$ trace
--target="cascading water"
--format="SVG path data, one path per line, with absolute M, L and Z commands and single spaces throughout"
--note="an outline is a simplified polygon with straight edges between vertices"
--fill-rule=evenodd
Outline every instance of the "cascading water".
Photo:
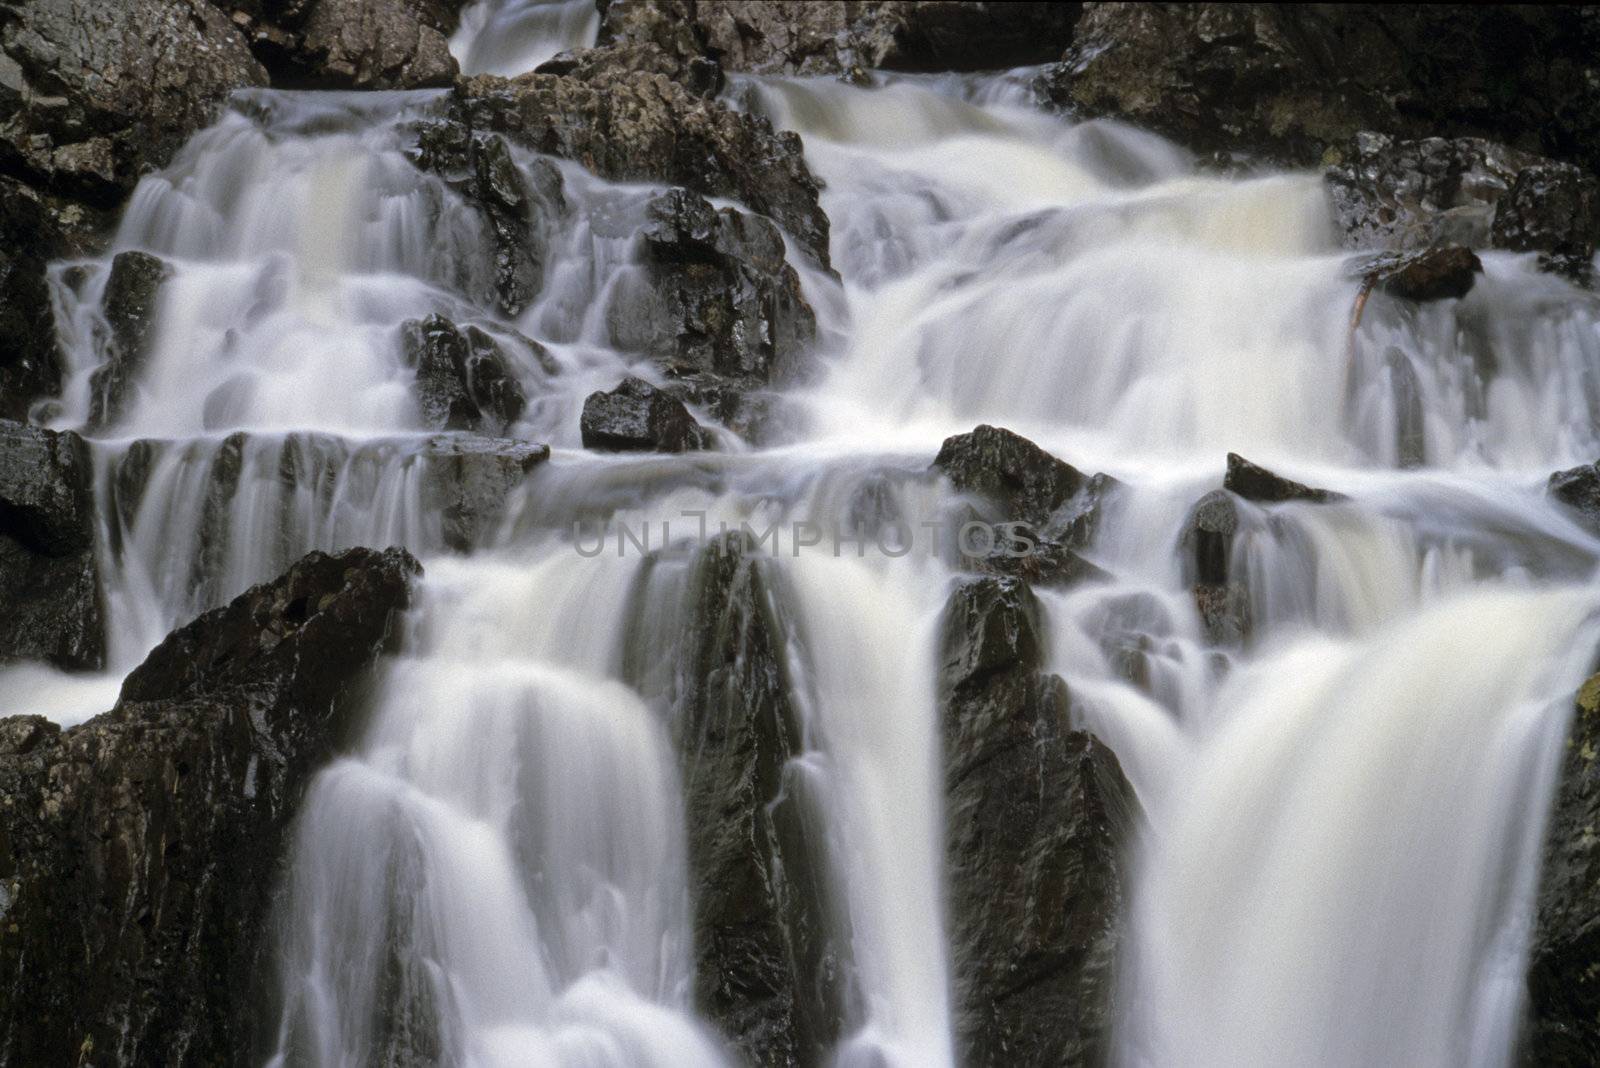
M 629 226 L 648 192 L 515 151 L 517 168 L 555 167 L 570 208 L 550 242 L 543 290 L 512 320 L 480 307 L 487 233 L 456 192 L 406 159 L 409 131 L 441 105 L 439 94 L 250 93 L 137 191 L 106 258 L 54 269 L 69 382 L 46 418 L 94 435 L 112 653 L 103 680 L 12 675 L 13 692 L 80 719 L 169 628 L 317 548 L 403 543 L 425 559 L 423 595 L 358 746 L 319 776 L 301 815 L 283 916 L 272 1064 L 335 1066 L 411 1057 L 449 1065 L 671 1065 L 733 1063 L 733 1053 L 695 1006 L 693 908 L 680 761 L 679 641 L 693 625 L 691 524 L 639 551 L 584 552 L 574 520 L 845 523 L 864 489 L 884 486 L 907 523 L 953 515 L 958 496 L 925 468 L 944 437 L 992 421 L 1125 485 L 1087 552 L 1111 580 L 1042 594 L 1051 667 L 1072 687 L 1075 715 L 1117 752 L 1145 810 L 1113 1056 L 1134 1065 L 1505 1064 L 1510 1054 L 1537 854 L 1566 704 L 1596 644 L 1598 543 L 1540 496 L 1541 475 L 1600 452 L 1600 312 L 1591 296 L 1537 271 L 1531 257 L 1493 253 L 1469 296 L 1410 310 L 1375 299 L 1351 338 L 1357 282 L 1346 276 L 1315 177 L 1199 178 L 1186 154 L 1155 137 L 1100 121 L 1071 125 L 1029 109 L 1014 77 L 895 78 L 867 88 L 805 78 L 737 80 L 728 99 L 801 134 L 824 191 L 839 279 L 796 262 L 819 320 L 818 373 L 790 389 L 791 441 L 685 457 L 603 458 L 577 450 L 581 399 L 651 365 L 616 343 L 606 312 L 637 268 Z M 802 737 L 791 768 L 818 802 L 829 912 L 848 935 L 851 998 L 830 1056 L 841 1066 L 954 1064 L 954 968 L 947 948 L 936 648 L 941 606 L 960 576 L 943 553 L 842 553 L 762 551 Z M 401 324 L 436 312 L 500 342 L 530 403 L 505 433 L 557 447 L 550 464 L 518 490 L 503 524 L 453 546 L 428 498 L 427 459 L 440 444 L 416 410 Z M 1229 566 L 1246 581 L 1260 639 L 1229 659 L 1209 649 L 1175 548 L 1189 505 L 1213 484 L 1229 448 L 1347 496 L 1330 504 L 1245 505 Z M 454 46 L 467 72 L 518 73 L 595 34 L 593 5 L 482 2 L 466 10 Z M 93 380 L 109 345 L 104 305 L 112 255 L 135 249 L 167 263 L 150 352 L 118 417 L 97 421 Z M 1139 679 L 1117 669 L 1118 642 L 1143 658 Z

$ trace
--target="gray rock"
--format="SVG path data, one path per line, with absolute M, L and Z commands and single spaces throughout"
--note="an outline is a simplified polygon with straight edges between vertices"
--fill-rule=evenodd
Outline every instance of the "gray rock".
M 501 346 L 480 328 L 469 326 L 464 330 L 442 316 L 433 315 L 421 320 L 409 320 L 401 325 L 401 340 L 407 364 L 415 368 L 417 394 L 424 421 L 435 429 L 503 433 L 520 418 L 526 406 L 525 392 Z
M 549 455 L 548 445 L 470 435 L 449 434 L 429 439 L 424 451 L 422 506 L 425 513 L 441 515 L 443 540 L 447 548 L 464 553 L 478 546 L 501 519 L 510 496 Z
M 1278 475 L 1234 453 L 1228 453 L 1223 489 L 1243 498 L 1260 503 L 1280 503 L 1290 501 L 1302 501 L 1322 503 L 1344 499 L 1343 495 L 1324 489 L 1310 487 Z
M 585 401 L 580 426 L 583 445 L 587 448 L 611 451 L 650 451 L 676 453 L 706 449 L 712 444 L 711 436 L 694 419 L 680 401 L 643 380 L 629 376 L 612 391 L 592 393 Z
M 1600 460 L 1593 464 L 1583 465 L 1552 474 L 1548 479 L 1547 490 L 1551 496 L 1573 511 L 1577 518 L 1596 533 L 1600 535 Z
M 94 428 L 114 425 L 125 414 L 154 337 L 160 288 L 171 275 L 171 268 L 159 258 L 140 251 L 127 251 L 115 255 L 103 298 L 103 310 L 110 329 L 104 363 L 94 371 L 90 379 L 91 403 L 89 425 Z

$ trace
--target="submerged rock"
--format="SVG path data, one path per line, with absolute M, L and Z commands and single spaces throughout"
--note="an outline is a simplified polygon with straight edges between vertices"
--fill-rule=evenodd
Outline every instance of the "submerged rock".
M 629 376 L 612 391 L 591 393 L 585 402 L 581 419 L 582 443 L 587 448 L 614 451 L 651 451 L 675 453 L 705 449 L 711 445 L 711 439 L 679 400 L 643 380 Z
M 1234 453 L 1229 452 L 1223 486 L 1225 490 L 1245 499 L 1262 503 L 1278 503 L 1290 501 L 1303 501 L 1322 503 L 1344 499 L 1343 495 L 1324 489 L 1310 487 L 1278 475 Z
M 255 0 L 212 0 L 229 11 L 258 59 L 270 70 L 274 86 L 285 88 L 354 89 L 377 90 L 449 86 L 459 70 L 449 50 L 448 36 L 454 29 L 464 0 L 293 0 L 289 3 Z
M 70 669 L 101 668 L 105 653 L 104 625 L 96 556 L 92 463 L 87 445 L 79 436 L 0 421 L 0 606 L 0 659 L 39 659 Z
M 336 556 L 313 552 L 284 574 L 174 632 L 129 676 L 114 710 L 64 732 L 33 717 L 0 721 L 0 796 L 6 812 L 0 855 L 5 924 L 0 930 L 0 1047 L 20 1064 L 226 1064 L 247 1058 L 260 1023 L 269 913 L 282 868 L 289 824 L 310 777 L 355 726 L 353 694 L 391 638 L 393 615 L 407 607 L 418 564 L 402 550 L 353 549 Z
M 1139 817 L 1137 801 L 1114 754 L 1089 733 L 1070 729 L 1069 694 L 1059 677 L 1041 674 L 1038 607 L 1029 588 L 1016 580 L 987 578 L 958 587 L 946 608 L 941 669 L 951 927 L 958 1049 L 962 1063 L 987 1066 L 1100 1064 L 1109 1046 L 1115 963 L 1122 936 L 1126 880 L 1122 861 Z
M 1519 1062 L 1529 1068 L 1574 1068 L 1594 1064 L 1600 1057 L 1600 914 L 1595 905 L 1595 888 L 1600 885 L 1600 840 L 1595 833 L 1600 814 L 1600 674 L 1584 682 L 1577 695 L 1546 838 L 1527 979 L 1529 1005 Z
M 821 1063 L 840 1036 L 847 1009 L 848 939 L 830 908 L 825 853 L 811 796 L 789 761 L 801 752 L 801 723 L 789 697 L 790 684 L 766 578 L 749 538 L 735 533 L 713 541 L 701 555 L 694 581 L 694 636 L 687 649 L 684 692 L 677 728 L 683 775 L 697 960 L 695 1006 L 720 1028 L 748 1064 L 767 1066 Z
M 124 251 L 113 258 L 103 298 L 103 310 L 111 331 L 104 362 L 90 377 L 91 403 L 89 426 L 100 427 L 115 424 L 125 414 L 154 337 L 160 288 L 171 276 L 172 270 L 163 260 L 141 251 Z
M 416 388 L 424 422 L 435 429 L 504 432 L 520 418 L 526 406 L 525 392 L 501 346 L 485 332 L 471 325 L 463 329 L 438 314 L 423 319 L 406 321 L 400 328 L 406 362 L 416 370 Z
M 548 460 L 550 451 L 547 445 L 472 435 L 449 434 L 431 438 L 425 445 L 421 505 L 423 513 L 440 516 L 442 540 L 448 549 L 464 553 L 478 547 L 503 516 L 510 496 L 538 466 Z

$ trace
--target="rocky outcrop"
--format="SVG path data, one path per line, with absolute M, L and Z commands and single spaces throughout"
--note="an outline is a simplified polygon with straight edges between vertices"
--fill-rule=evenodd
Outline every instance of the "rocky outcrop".
M 1595 887 L 1600 884 L 1600 840 L 1594 833 L 1600 814 L 1600 674 L 1587 680 L 1578 692 L 1546 838 L 1528 972 L 1529 1007 L 1519 1062 L 1529 1068 L 1574 1068 L 1595 1063 L 1600 1056 L 1600 914 L 1595 907 Z
M 346 89 L 413 89 L 449 85 L 459 70 L 447 42 L 457 23 L 462 0 L 213 0 L 243 32 L 257 58 L 270 70 L 274 86 L 289 88 Z
M 65 252 L 61 229 L 37 194 L 19 182 L 0 177 L 0 418 L 25 420 L 34 401 L 59 392 L 63 370 L 57 349 L 49 286 L 45 273 L 48 262 Z
M 1557 162 L 1481 139 L 1429 137 L 1402 141 L 1386 135 L 1364 133 L 1339 146 L 1340 159 L 1328 168 L 1325 176 L 1338 225 L 1348 246 L 1428 250 L 1446 244 L 1539 253 L 1543 266 L 1586 281 L 1600 236 L 1600 182 L 1571 164 Z
M 1014 579 L 984 578 L 957 588 L 946 608 L 941 666 L 950 922 L 957 1009 L 956 1036 L 962 1063 L 978 1066 L 1097 1065 L 1106 1057 L 1112 1019 L 1113 975 L 1121 938 L 1126 879 L 1122 860 L 1138 822 L 1138 803 L 1114 754 L 1091 734 L 1070 729 L 1069 694 L 1060 678 L 1042 674 L 1039 609 L 1028 586 Z
M 632 46 L 622 62 L 605 62 L 591 54 L 585 64 L 564 64 L 513 79 L 485 75 L 458 80 L 445 120 L 464 129 L 467 135 L 498 134 L 533 151 L 576 161 L 605 179 L 679 185 L 703 195 L 731 198 L 778 223 L 819 265 L 828 266 L 828 221 L 818 202 L 818 185 L 805 163 L 798 135 L 775 132 L 767 121 L 704 98 L 665 74 L 639 69 L 639 59 L 655 46 Z
M 1481 260 L 1470 250 L 1460 246 L 1446 246 L 1412 251 L 1387 252 L 1358 258 L 1351 266 L 1351 273 L 1361 279 L 1363 291 L 1378 290 L 1397 299 L 1420 303 L 1446 299 L 1459 299 L 1466 296 L 1483 270 Z
M 747 535 L 732 534 L 713 541 L 699 559 L 695 580 L 694 623 L 683 675 L 687 682 L 677 721 L 689 842 L 696 953 L 695 1006 L 722 1030 L 747 1064 L 769 1066 L 822 1063 L 839 1036 L 847 1009 L 848 941 L 831 909 L 825 856 L 805 785 L 789 762 L 801 752 L 800 721 L 792 704 L 782 642 L 759 557 Z
M 1550 495 L 1573 512 L 1578 520 L 1600 535 L 1600 460 L 1593 464 L 1584 465 L 1551 474 L 1547 483 L 1547 490 Z
M 236 88 L 267 83 L 266 72 L 251 54 L 241 34 L 222 11 L 205 0 L 17 0 L 0 11 L 0 169 L 51 191 L 109 206 L 127 193 L 146 170 L 164 165 L 191 134 L 211 121 L 217 105 Z
M 732 71 L 793 74 L 841 74 L 859 77 L 868 69 L 923 71 L 1002 69 L 1054 60 L 1068 43 L 1083 5 L 1034 2 L 998 3 L 913 0 L 878 2 L 807 2 L 779 4 L 733 0 L 612 0 L 606 5 L 600 33 L 601 42 L 647 42 L 675 55 L 705 57 Z
M 415 369 L 417 397 L 425 425 L 437 429 L 503 433 L 520 418 L 526 406 L 526 395 L 513 367 L 498 342 L 474 325 L 462 329 L 438 314 L 423 319 L 406 321 L 401 327 L 402 350 L 407 364 Z
M 267 917 L 284 858 L 287 828 L 309 779 L 354 727 L 352 695 L 390 639 L 392 616 L 407 606 L 418 564 L 402 551 L 354 549 L 334 557 L 314 552 L 284 574 L 174 632 L 126 679 L 116 709 L 66 732 L 30 716 L 0 725 L 0 795 L 7 813 L 0 830 L 0 985 L 0 1053 L 9 1064 L 239 1064 L 259 1021 Z
M 662 390 L 631 375 L 611 391 L 590 393 L 583 407 L 580 426 L 583 445 L 587 448 L 609 451 L 649 451 L 677 453 L 708 448 L 712 443 L 710 436 L 695 420 L 682 403 Z
M 1479 135 L 1596 169 L 1595 102 L 1600 96 L 1595 57 L 1600 24 L 1590 13 L 1555 7 L 1392 5 L 1163 4 L 1087 3 L 1072 46 L 1039 82 L 1045 97 L 1082 115 L 1111 115 L 1154 130 L 1202 152 L 1244 153 L 1276 163 L 1304 166 L 1324 162 L 1324 153 L 1366 129 L 1403 137 Z
M 503 137 L 473 132 L 460 123 L 444 121 L 420 123 L 413 159 L 419 168 L 440 176 L 479 211 L 490 239 L 484 244 L 492 259 L 484 271 L 462 271 L 466 294 L 486 306 L 494 306 L 511 319 L 521 314 L 542 290 L 550 239 L 567 210 L 561 174 L 549 161 L 540 159 L 529 162 L 526 178 L 517 165 Z M 487 287 L 474 284 L 479 277 L 489 280 Z
M 680 187 L 649 201 L 639 238 L 643 277 L 640 285 L 620 287 L 606 312 L 612 337 L 620 348 L 649 354 L 671 375 L 681 378 L 700 375 L 743 384 L 764 385 L 795 373 L 803 350 L 815 339 L 815 315 L 801 293 L 797 272 L 786 261 L 782 234 L 767 220 L 730 209 L 716 210 L 705 200 Z
M 1223 488 L 1242 498 L 1260 503 L 1280 503 L 1290 501 L 1305 501 L 1313 503 L 1324 503 L 1344 499 L 1343 495 L 1324 489 L 1311 487 L 1278 475 L 1234 453 L 1228 453 Z
M 443 545 L 461 553 L 478 547 L 501 520 L 510 496 L 549 455 L 549 446 L 513 440 L 450 433 L 432 438 L 425 444 L 421 504 L 423 514 L 440 516 Z
M 112 262 L 102 302 L 110 334 L 104 345 L 104 362 L 93 373 L 90 380 L 91 400 L 90 427 L 100 427 L 115 424 L 125 413 L 131 401 L 135 382 L 145 363 L 154 336 L 160 288 L 171 277 L 171 268 L 162 260 L 145 252 L 127 251 L 116 254 Z
M 38 659 L 71 669 L 101 668 L 105 653 L 104 625 L 95 548 L 95 525 L 91 458 L 86 443 L 74 433 L 59 433 L 9 422 L 0 422 L 0 606 L 0 659 Z

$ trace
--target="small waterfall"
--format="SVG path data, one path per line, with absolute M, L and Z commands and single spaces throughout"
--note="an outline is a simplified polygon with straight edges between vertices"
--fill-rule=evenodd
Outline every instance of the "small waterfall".
M 449 45 L 465 74 L 491 74 L 513 76 L 528 72 L 562 51 L 593 45 L 598 30 L 600 17 L 596 5 L 588 0 L 477 0 L 462 11 L 460 25 Z

